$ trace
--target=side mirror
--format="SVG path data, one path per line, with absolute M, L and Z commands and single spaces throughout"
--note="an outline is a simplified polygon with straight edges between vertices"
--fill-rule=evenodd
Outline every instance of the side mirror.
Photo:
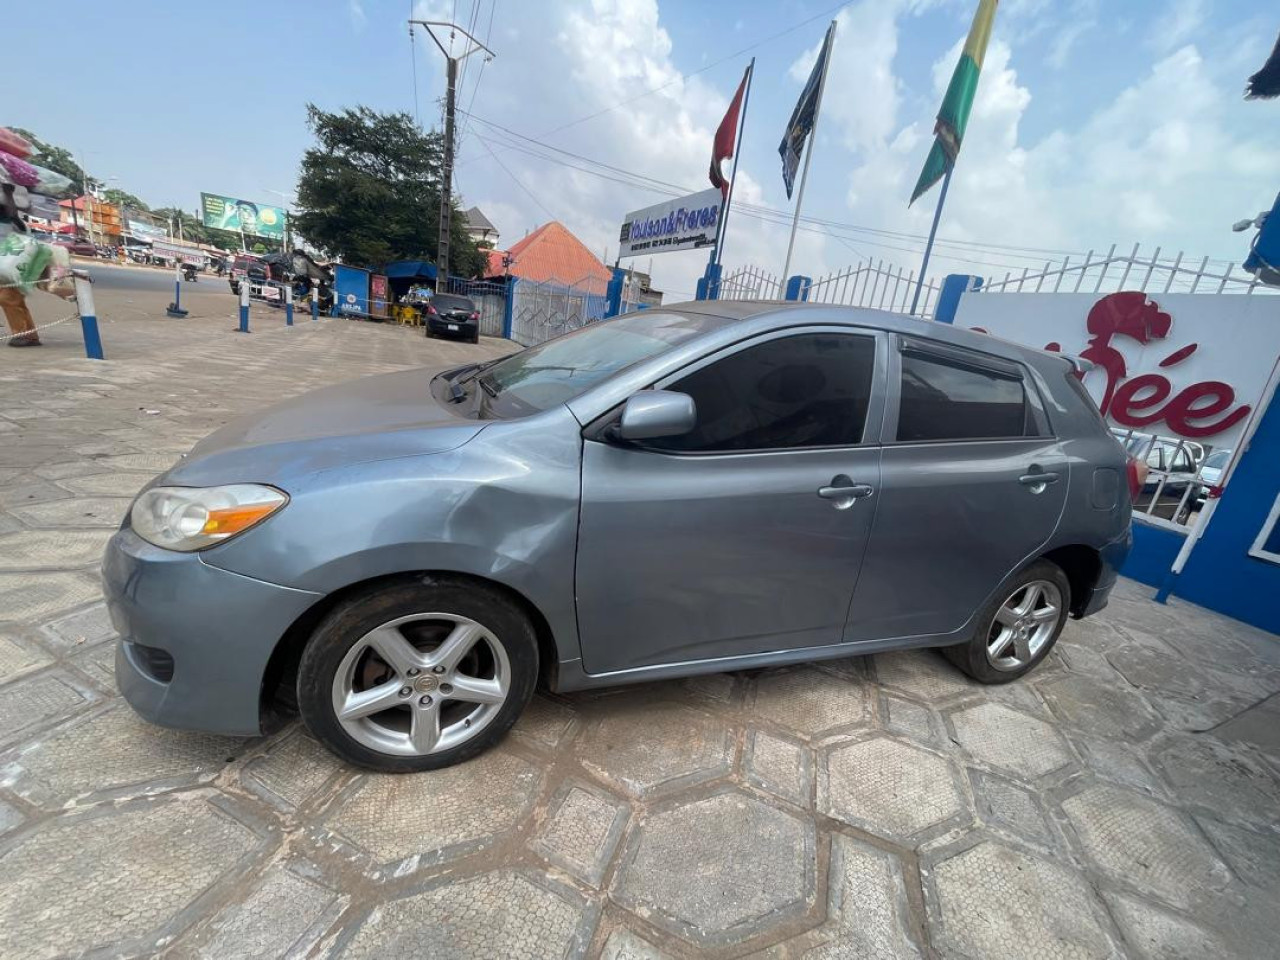
M 669 391 L 644 390 L 634 395 L 627 400 L 614 434 L 619 439 L 631 441 L 679 436 L 689 433 L 696 424 L 696 408 L 693 398 L 685 394 Z

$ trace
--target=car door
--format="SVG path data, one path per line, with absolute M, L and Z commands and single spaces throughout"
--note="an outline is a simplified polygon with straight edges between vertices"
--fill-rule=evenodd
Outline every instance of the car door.
M 585 670 L 600 674 L 660 664 L 734 656 L 839 642 L 876 505 L 887 337 L 846 328 L 799 328 L 760 337 L 724 350 L 656 383 L 658 388 L 690 394 L 697 407 L 697 424 L 691 434 L 636 444 L 605 442 L 601 429 L 589 430 L 584 441 L 576 585 L 580 636 Z
M 1065 502 L 1070 478 L 1068 457 L 1051 428 L 1036 387 L 1020 365 L 997 357 L 902 336 L 890 354 L 889 391 L 876 520 L 844 634 L 849 641 L 950 633 L 962 626 L 1006 576 L 1036 554 L 1057 528 Z

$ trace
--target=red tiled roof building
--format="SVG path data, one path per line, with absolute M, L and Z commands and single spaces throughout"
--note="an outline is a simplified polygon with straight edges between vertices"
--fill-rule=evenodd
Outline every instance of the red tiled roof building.
M 577 287 L 581 291 L 593 294 L 604 294 L 612 274 L 609 268 L 584 245 L 580 240 L 558 221 L 552 221 L 539 227 L 505 251 L 489 251 L 488 276 L 494 277 L 506 274 L 535 282 L 550 282 Z M 506 259 L 510 260 L 509 267 L 503 267 Z

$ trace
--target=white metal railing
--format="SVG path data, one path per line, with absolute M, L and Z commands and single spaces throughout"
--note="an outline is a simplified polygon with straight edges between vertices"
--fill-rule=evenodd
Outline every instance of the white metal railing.
M 763 269 L 752 266 L 745 266 L 721 278 L 719 293 L 719 299 L 730 300 L 764 300 L 783 299 L 784 293 L 781 281 L 778 276 Z
M 1206 462 L 1212 454 L 1223 452 L 1183 438 L 1143 433 L 1113 426 L 1112 432 L 1132 457 L 1147 464 L 1149 472 L 1145 483 L 1134 502 L 1135 519 L 1186 534 L 1215 488 L 1219 488 L 1227 473 L 1227 464 L 1209 468 L 1217 473 L 1205 478 Z M 1232 452 L 1226 451 L 1229 460 Z
M 1130 253 L 1117 253 L 1114 243 L 1104 255 L 1090 249 L 1082 259 L 1075 262 L 1068 255 L 1058 264 L 1048 260 L 1041 269 L 1024 268 L 1019 275 L 1010 271 L 1001 279 L 987 279 L 980 292 L 1114 292 L 1122 290 L 1253 294 L 1260 293 L 1274 294 L 1280 291 L 1261 284 L 1255 276 L 1238 268 L 1236 264 L 1212 261 L 1206 256 L 1197 261 L 1181 251 L 1172 256 L 1163 256 L 1163 248 L 1158 246 L 1149 255 L 1141 252 L 1141 245 L 1135 243 Z
M 908 312 L 915 292 L 916 280 L 914 271 L 905 272 L 882 260 L 874 262 L 867 260 L 812 281 L 809 287 L 807 300 L 813 302 L 858 306 L 904 313 Z M 940 286 L 927 279 L 922 288 L 916 315 L 926 318 L 932 317 Z
M 532 346 L 603 318 L 607 303 L 605 284 L 594 278 L 587 277 L 572 283 L 551 280 L 540 282 L 523 279 L 516 282 L 512 295 L 512 339 L 524 346 Z

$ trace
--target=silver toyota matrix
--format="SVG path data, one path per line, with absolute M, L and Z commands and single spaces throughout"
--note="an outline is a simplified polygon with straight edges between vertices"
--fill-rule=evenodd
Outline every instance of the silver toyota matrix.
M 805 304 L 713 301 L 659 308 L 601 322 L 497 361 L 437 373 L 411 370 L 353 381 L 298 397 L 216 431 L 140 494 L 106 550 L 103 573 L 111 617 L 121 636 L 115 668 L 121 692 L 140 714 L 158 724 L 237 735 L 257 735 L 295 708 L 316 737 L 352 764 L 391 772 L 439 768 L 474 756 L 505 735 L 539 686 L 564 691 L 918 647 L 938 647 L 968 675 L 988 684 L 1013 681 L 1048 656 L 1068 616 L 1083 617 L 1103 607 L 1131 541 L 1126 458 L 1065 358 L 949 326 L 868 310 Z

